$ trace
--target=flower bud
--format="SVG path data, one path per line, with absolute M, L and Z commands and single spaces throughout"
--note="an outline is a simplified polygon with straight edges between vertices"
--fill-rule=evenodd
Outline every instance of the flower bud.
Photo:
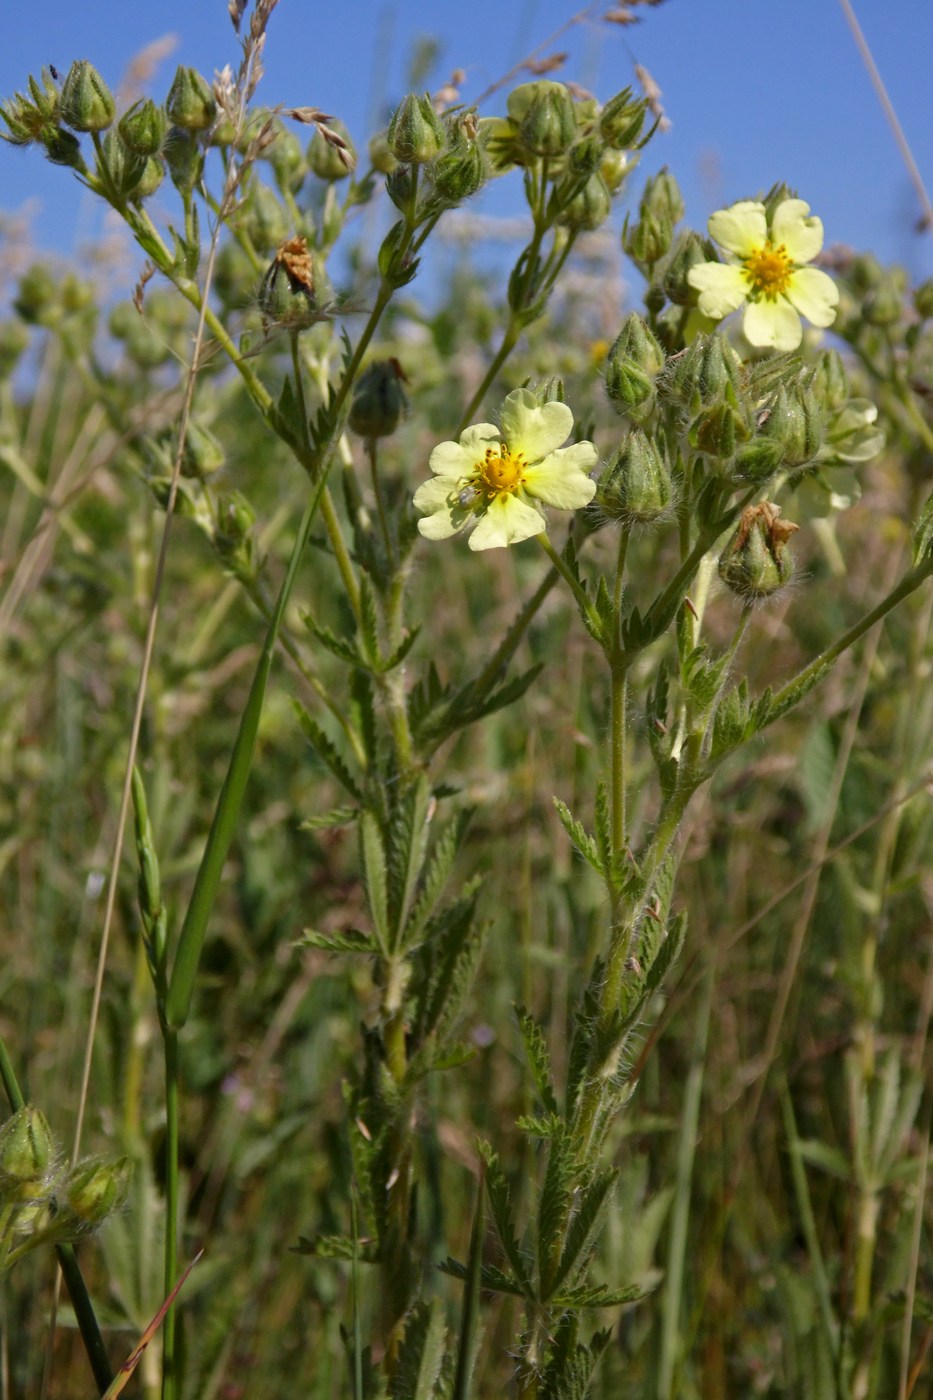
M 187 431 L 182 458 L 181 469 L 183 475 L 189 478 L 203 479 L 213 474 L 223 466 L 226 454 L 217 439 L 209 430 L 191 422 Z
M 828 412 L 840 407 L 848 400 L 850 391 L 848 375 L 842 358 L 836 350 L 823 350 L 816 356 L 815 371 L 812 383 L 813 392 Z
M 645 322 L 635 313 L 630 313 L 607 357 L 605 382 L 607 395 L 615 405 L 618 412 L 627 414 L 637 422 L 644 422 L 653 410 L 655 399 L 655 380 L 664 363 L 664 356 L 660 346 Z
M 666 220 L 673 226 L 684 217 L 684 202 L 676 178 L 665 168 L 647 181 L 640 205 L 640 213 L 642 217 L 649 213 L 658 219 Z
M 595 173 L 599 170 L 605 147 L 598 137 L 592 133 L 575 141 L 568 154 L 568 163 L 570 172 L 577 177 L 587 177 Z
M 442 123 L 434 111 L 428 95 L 420 96 L 410 94 L 404 98 L 391 119 L 387 134 L 387 142 L 393 156 L 402 163 L 415 164 L 431 163 L 439 157 L 445 148 L 445 135 Z
M 730 462 L 740 446 L 747 441 L 752 431 L 742 405 L 731 390 L 727 390 L 723 399 L 702 410 L 689 426 L 688 439 L 694 449 L 714 461 Z
M 165 166 L 162 160 L 157 156 L 146 157 L 142 173 L 139 180 L 130 193 L 130 198 L 137 203 L 149 197 L 157 191 L 163 182 L 165 174 Z
M 118 130 L 124 145 L 131 154 L 141 156 L 154 156 L 161 150 L 167 128 L 165 112 L 150 99 L 140 99 L 124 113 L 118 124 Z
M 883 327 L 897 324 L 902 314 L 904 294 L 903 278 L 894 272 L 886 271 L 872 290 L 863 300 L 862 311 L 865 318 L 871 325 Z
M 59 306 L 58 286 L 49 268 L 42 264 L 34 264 L 21 277 L 13 304 L 14 309 L 25 323 L 48 326 L 58 319 Z
M 925 281 L 913 291 L 913 305 L 920 319 L 928 319 L 933 317 L 933 277 Z
M 133 155 L 123 143 L 118 130 L 114 129 L 105 135 L 97 160 L 98 176 L 106 187 L 110 188 L 122 199 L 128 198 L 138 185 L 146 172 L 146 157 Z
M 113 96 L 108 87 L 92 65 L 86 60 L 77 60 L 71 66 L 63 84 L 60 101 L 61 120 L 67 125 L 78 132 L 99 132 L 111 127 L 115 116 L 115 104 Z
M 767 501 L 746 508 L 719 561 L 719 576 L 731 590 L 747 601 L 771 596 L 789 581 L 793 573 L 793 558 L 785 547 L 790 535 L 798 529 L 798 525 L 780 520 L 780 507 Z
M 267 329 L 273 324 L 297 331 L 309 324 L 317 307 L 313 260 L 304 237 L 295 237 L 280 245 L 261 283 L 259 294 L 259 303 L 264 325 Z
M 169 132 L 164 143 L 164 156 L 173 185 L 181 194 L 190 194 L 199 180 L 203 166 L 203 153 L 196 139 L 182 128 L 175 126 Z
M 92 1227 L 100 1223 L 122 1205 L 127 1196 L 131 1174 L 131 1166 L 128 1158 L 122 1157 L 114 1161 L 89 1159 L 79 1164 L 69 1177 L 65 1187 L 65 1211 L 70 1212 L 81 1226 Z
M 615 195 L 620 189 L 633 168 L 634 164 L 627 153 L 610 148 L 606 148 L 603 152 L 599 167 L 599 172 L 610 194 Z
M 631 88 L 626 88 L 608 101 L 602 109 L 599 118 L 599 130 L 603 140 L 617 151 L 623 151 L 635 148 L 644 123 L 647 107 L 645 99 L 633 99 Z
M 666 214 L 656 215 L 649 211 L 643 211 L 637 221 L 631 226 L 627 217 L 623 227 L 622 244 L 624 250 L 638 265 L 650 267 L 666 255 L 673 241 L 673 224 Z
M 81 152 L 80 143 L 73 133 L 61 127 L 49 126 L 44 129 L 41 138 L 47 157 L 52 163 L 85 172 L 86 168 Z
M 781 385 L 760 423 L 760 437 L 780 444 L 782 464 L 789 467 L 800 467 L 814 460 L 822 445 L 824 432 L 824 416 L 819 400 L 811 389 L 792 389 L 789 393 Z
M 478 136 L 486 155 L 491 171 L 495 175 L 503 174 L 514 166 L 525 166 L 528 162 L 528 155 L 521 141 L 517 124 L 508 118 L 482 117 L 478 124 Z
M 277 185 L 282 192 L 296 192 L 303 182 L 308 170 L 307 161 L 301 143 L 295 134 L 284 126 L 280 126 L 276 138 L 264 154 L 274 174 Z
M 368 144 L 369 159 L 374 171 L 384 175 L 391 174 L 397 167 L 399 163 L 393 154 L 389 146 L 386 133 L 381 131 L 371 138 Z
M 611 213 L 611 197 L 600 175 L 595 174 L 590 176 L 583 188 L 565 205 L 558 219 L 560 225 L 578 232 L 583 231 L 592 231 L 601 226 Z M 562 184 L 577 183 L 569 176 Z
M 307 150 L 307 159 L 310 170 L 320 179 L 330 182 L 342 180 L 354 172 L 357 164 L 356 150 L 343 123 L 339 121 L 335 121 L 330 124 L 330 129 L 341 139 L 342 145 L 328 141 L 319 131 L 314 134 Z
M 182 65 L 177 68 L 166 101 L 165 106 L 169 121 L 174 125 L 190 133 L 202 132 L 211 126 L 217 114 L 217 105 L 210 85 L 194 68 Z
M 56 1146 L 48 1124 L 43 1114 L 32 1105 L 26 1104 L 18 1110 L 0 1127 L 0 1199 L 13 1200 L 26 1200 L 38 1197 L 46 1186 L 56 1155 Z
M 482 185 L 486 173 L 481 146 L 476 139 L 464 138 L 452 143 L 446 154 L 440 157 L 433 168 L 434 192 L 447 206 L 453 206 L 472 196 Z
M 678 235 L 672 249 L 671 256 L 662 280 L 662 287 L 668 299 L 677 306 L 697 306 L 698 292 L 689 284 L 688 275 L 693 267 L 701 263 L 715 261 L 716 255 L 713 246 L 692 230 L 685 230 Z
M 228 541 L 240 543 L 246 539 L 253 527 L 256 519 L 255 512 L 247 498 L 239 492 L 234 491 L 218 500 L 218 529 Z
M 730 388 L 736 396 L 741 392 L 742 365 L 738 355 L 722 334 L 714 333 L 709 335 L 699 335 L 685 351 L 669 360 L 663 386 L 665 396 L 685 405 L 694 413 L 723 399 Z
M 263 254 L 270 254 L 285 241 L 290 224 L 281 203 L 272 190 L 255 179 L 250 185 L 249 192 L 236 215 L 236 225 L 247 233 L 257 251 Z
M 30 97 L 18 92 L 13 98 L 0 103 L 0 117 L 9 129 L 2 134 L 4 139 L 15 145 L 28 145 L 38 141 L 45 141 L 48 127 L 57 127 L 60 117 L 60 102 L 59 91 L 48 69 L 43 67 L 41 84 L 31 74 L 28 80 Z
M 22 355 L 29 346 L 29 334 L 22 322 L 14 319 L 0 321 L 0 383 L 8 379 L 13 373 Z
M 734 466 L 735 475 L 750 482 L 762 482 L 775 473 L 781 464 L 783 453 L 782 445 L 774 440 L 759 437 L 740 446 L 736 455 Z
M 391 358 L 372 363 L 361 375 L 355 387 L 348 420 L 350 428 L 363 438 L 372 439 L 392 435 L 407 411 L 407 400 L 402 384 L 406 377 L 397 359 Z
M 416 195 L 417 187 L 415 167 L 408 165 L 396 164 L 395 168 L 386 178 L 386 190 L 392 202 L 400 212 L 405 213 L 409 210 L 412 200 Z
M 545 80 L 520 85 L 510 93 L 507 104 L 508 115 L 516 125 L 521 143 L 530 154 L 541 157 L 556 157 L 568 152 L 576 137 L 577 128 L 573 101 L 569 91 L 563 84 Z
M 607 517 L 631 523 L 650 523 L 666 513 L 673 499 L 673 488 L 669 470 L 654 440 L 636 428 L 627 437 L 608 465 L 598 482 L 595 503 Z

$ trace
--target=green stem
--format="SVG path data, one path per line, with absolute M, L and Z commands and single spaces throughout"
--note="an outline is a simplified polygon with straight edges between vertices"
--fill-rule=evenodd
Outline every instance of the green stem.
M 588 611 L 590 605 L 582 586 L 574 576 L 563 559 L 553 547 L 546 533 L 543 532 L 534 537 L 551 562 L 553 566 L 568 585 L 581 610 Z
M 165 1145 L 165 1226 L 163 1287 L 166 1298 L 175 1285 L 178 1272 L 179 1168 L 179 1079 L 177 1033 L 163 1020 L 162 1027 L 165 1079 L 166 1140 Z M 176 1400 L 179 1391 L 176 1349 L 176 1310 L 173 1305 L 165 1315 L 163 1326 L 162 1400 Z
M 470 425 L 474 415 L 481 404 L 489 388 L 494 381 L 501 367 L 517 343 L 519 336 L 519 332 L 514 323 L 514 318 L 510 317 L 500 348 L 490 364 L 482 381 L 466 409 L 457 430 L 458 436 Z

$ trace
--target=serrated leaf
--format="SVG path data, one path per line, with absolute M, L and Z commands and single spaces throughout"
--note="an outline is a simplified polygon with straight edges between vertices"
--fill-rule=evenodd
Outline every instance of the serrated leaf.
M 558 1114 L 558 1107 L 552 1086 L 552 1071 L 550 1057 L 542 1029 L 527 1010 L 520 1005 L 515 1008 L 519 1026 L 529 1063 L 538 1093 L 545 1110 L 552 1115 Z
M 356 1258 L 365 1263 L 375 1264 L 379 1262 L 378 1248 L 376 1242 L 363 1240 L 355 1241 L 350 1237 L 321 1235 L 313 1238 L 299 1237 L 298 1244 L 290 1248 L 289 1253 L 313 1255 L 319 1258 L 337 1259 L 351 1261 Z
M 515 1120 L 515 1124 L 518 1129 L 532 1136 L 546 1140 L 551 1138 L 561 1129 L 563 1121 L 559 1116 L 552 1114 L 550 1115 L 521 1115 Z
M 381 829 L 373 813 L 368 810 L 362 810 L 359 821 L 361 862 L 369 909 L 372 915 L 380 947 L 383 953 L 388 953 L 391 946 L 391 928 L 389 919 L 387 869 Z
M 605 878 L 604 870 L 595 841 L 586 831 L 581 822 L 574 818 L 570 810 L 560 799 L 555 797 L 554 804 L 560 820 L 577 853 L 599 874 Z
M 489 1291 L 503 1293 L 519 1297 L 525 1296 L 517 1281 L 507 1274 L 492 1265 L 484 1264 L 482 1270 L 482 1287 Z M 467 1269 L 465 1265 L 449 1256 L 437 1266 L 439 1271 L 450 1277 L 464 1281 L 467 1277 Z
M 601 1227 L 605 1203 L 618 1177 L 618 1171 L 608 1171 L 597 1175 L 589 1185 L 577 1193 L 577 1200 L 574 1213 L 566 1233 L 565 1243 L 558 1267 L 545 1297 L 545 1301 L 552 1301 L 557 1294 L 567 1296 L 567 1289 L 561 1289 L 561 1285 L 572 1279 L 588 1262 L 594 1247 L 597 1235 Z
M 604 872 L 609 870 L 612 859 L 612 847 L 611 820 L 608 787 L 605 781 L 600 779 L 597 784 L 594 811 L 595 841 L 599 860 Z
M 327 932 L 311 929 L 304 929 L 297 946 L 311 947 L 333 952 L 344 952 L 374 954 L 380 951 L 379 943 L 371 934 L 353 928 L 331 932 Z
M 567 1290 L 554 1295 L 549 1301 L 552 1307 L 564 1307 L 572 1309 L 618 1306 L 636 1302 L 648 1295 L 647 1291 L 639 1285 L 631 1285 L 616 1289 L 611 1289 L 604 1284 Z
M 645 990 L 648 995 L 653 995 L 663 984 L 671 968 L 681 954 L 685 942 L 688 914 L 684 911 L 677 914 L 669 923 L 666 937 L 658 946 L 651 965 L 647 968 L 645 978 Z
M 401 664 L 409 653 L 420 633 L 420 627 L 416 626 L 409 631 L 398 646 L 381 663 L 379 669 L 380 674 L 386 674 Z
M 435 1298 L 429 1303 L 417 1302 L 406 1319 L 404 1335 L 399 1346 L 389 1392 L 390 1400 L 432 1400 L 439 1394 L 436 1388 L 444 1362 L 446 1330 L 442 1306 Z
M 531 1277 L 520 1249 L 514 1227 L 509 1189 L 497 1155 L 489 1144 L 481 1141 L 478 1146 L 485 1165 L 485 1186 L 500 1242 L 517 1284 L 517 1290 L 530 1300 L 534 1299 L 534 1290 Z
M 448 881 L 455 860 L 462 843 L 471 813 L 463 811 L 453 820 L 447 823 L 434 843 L 429 857 L 426 863 L 418 893 L 402 932 L 401 943 L 406 948 L 411 949 L 419 943 L 425 928 L 435 909 Z
M 332 742 L 315 720 L 297 701 L 292 701 L 293 708 L 303 732 L 317 755 L 337 780 L 356 801 L 362 805 L 363 796 L 347 765 Z
M 365 664 L 357 649 L 350 640 L 337 637 L 330 629 L 317 623 L 310 613 L 305 612 L 300 615 L 305 625 L 319 643 L 327 650 L 351 666 L 356 667 Z
M 537 1215 L 538 1266 L 542 1297 L 547 1299 L 557 1275 L 573 1205 L 578 1175 L 578 1167 L 575 1145 L 569 1133 L 565 1130 L 551 1137 L 547 1154 L 547 1162 Z
M 815 1140 L 799 1140 L 791 1146 L 803 1160 L 841 1181 L 850 1181 L 852 1177 L 852 1160 L 844 1153 L 828 1144 Z
M 344 808 L 335 808 L 328 812 L 320 815 L 307 818 L 299 824 L 299 830 L 312 831 L 350 825 L 354 823 L 358 817 L 359 809 L 354 807 L 346 807 Z

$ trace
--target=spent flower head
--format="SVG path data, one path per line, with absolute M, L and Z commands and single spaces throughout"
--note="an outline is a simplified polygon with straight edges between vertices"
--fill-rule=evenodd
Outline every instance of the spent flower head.
M 761 201 L 741 201 L 710 216 L 709 233 L 731 260 L 725 263 L 704 262 L 689 269 L 688 283 L 699 292 L 699 310 L 717 321 L 744 305 L 743 331 L 751 345 L 792 352 L 802 340 L 801 315 L 820 328 L 832 325 L 839 296 L 835 283 L 825 272 L 806 266 L 819 254 L 823 243 L 822 221 L 809 215 L 809 205 L 800 199 L 782 199 L 771 211 Z
M 554 401 L 540 403 L 532 390 L 521 388 L 507 395 L 500 414 L 501 428 L 485 422 L 468 427 L 456 442 L 443 442 L 433 449 L 429 463 L 434 476 L 417 489 L 413 504 L 425 514 L 417 526 L 424 537 L 439 540 L 469 528 L 469 546 L 474 550 L 504 547 L 546 532 L 546 519 L 539 503 L 571 511 L 590 503 L 597 487 L 588 474 L 598 458 L 595 446 L 586 440 L 563 448 L 573 426 L 573 414 L 564 402 Z

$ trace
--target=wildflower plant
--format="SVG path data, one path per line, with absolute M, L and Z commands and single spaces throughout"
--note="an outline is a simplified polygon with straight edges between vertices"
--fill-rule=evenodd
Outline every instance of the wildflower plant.
M 119 812 L 101 950 L 101 982 L 123 870 L 122 821 L 132 810 L 137 889 L 120 916 L 135 947 L 125 1109 L 110 1130 L 137 1165 L 131 1196 L 127 1172 L 84 1160 L 56 1184 L 70 1228 L 53 1227 L 44 1119 L 17 1103 L 15 1048 L 2 1061 L 16 1128 L 0 1132 L 0 1188 L 8 1148 L 24 1159 L 36 1243 L 68 1243 L 108 1212 L 121 1321 L 153 1343 L 146 1394 L 212 1394 L 235 1370 L 233 1310 L 263 1307 L 262 1287 L 244 1301 L 230 1282 L 255 1248 L 244 1228 L 200 1295 L 175 1294 L 194 1236 L 215 1226 L 228 1192 L 275 1159 L 274 1276 L 294 1268 L 327 1315 L 313 1344 L 301 1320 L 298 1360 L 308 1393 L 436 1400 L 511 1391 L 526 1400 L 691 1392 L 685 1273 L 692 1161 L 701 1092 L 692 1070 L 684 1095 L 675 1189 L 662 1182 L 652 1204 L 631 1143 L 648 1043 L 703 905 L 682 898 L 689 819 L 718 773 L 813 697 L 857 644 L 933 574 L 931 505 L 917 509 L 912 558 L 826 637 L 760 684 L 762 639 L 775 606 L 793 610 L 794 556 L 814 530 L 830 566 L 840 554 L 832 523 L 884 443 L 880 420 L 931 440 L 890 329 L 904 313 L 902 293 L 865 265 L 831 276 L 809 265 L 822 248 L 822 225 L 784 188 L 713 215 L 707 237 L 686 228 L 675 176 L 658 171 L 623 226 L 622 249 L 645 280 L 644 307 L 625 316 L 595 378 L 550 373 L 548 319 L 576 245 L 605 222 L 649 140 L 648 101 L 626 89 L 604 103 L 540 75 L 510 91 L 499 115 L 410 93 L 369 145 L 369 168 L 345 128 L 317 107 L 256 108 L 271 0 L 255 0 L 237 68 L 213 80 L 180 66 L 162 103 L 145 98 L 123 111 L 91 63 L 79 60 L 61 83 L 48 71 L 0 108 L 9 142 L 40 147 L 118 213 L 147 261 L 132 300 L 110 317 L 132 371 L 109 379 L 94 352 L 88 298 L 39 269 L 19 285 L 19 320 L 52 336 L 113 436 L 110 461 L 140 513 L 130 533 L 133 600 L 151 586 L 130 734 L 111 732 L 106 803 Z M 558 731 L 588 723 L 586 782 L 562 781 L 547 868 L 571 849 L 567 1004 L 525 979 L 507 995 L 524 1065 L 520 1091 L 501 1099 L 471 1010 L 488 940 L 514 928 L 520 838 L 484 799 L 482 745 L 528 735 L 538 696 L 558 709 Z M 401 335 L 406 302 L 437 225 L 492 178 L 521 180 L 530 223 L 471 385 Z M 860 1124 L 851 1188 L 863 1213 L 916 1164 L 903 1149 L 920 1108 L 919 1080 L 895 1054 L 883 1085 L 853 1058 L 847 1067 Z M 229 1109 L 193 1126 L 221 1055 L 212 1021 L 283 1056 L 304 999 L 313 1007 L 279 1091 L 292 1111 L 258 1110 L 248 1151 Z M 889 1365 L 885 1299 L 869 1287 L 875 1239 L 862 1235 L 856 1270 L 857 1326 L 818 1272 L 819 1341 L 842 1395 L 859 1393 Z M 178 737 L 203 718 L 202 676 L 212 655 L 226 683 L 247 656 L 252 667 L 194 769 Z M 335 291 L 336 250 L 354 212 L 381 197 L 395 214 L 372 260 L 356 253 L 357 286 Z M 113 1375 L 83 1276 L 72 1259 L 65 1277 L 101 1393 Z M 585 643 L 591 700 L 586 717 L 549 678 L 573 633 Z M 154 1216 L 165 1220 L 161 1276 L 143 1289 L 125 1243 Z M 827 329 L 837 312 L 856 359 L 803 343 L 800 318 Z M 811 1230 L 802 1147 L 789 1101 L 784 1118 L 799 1208 Z M 162 1046 L 161 1110 L 148 1110 L 148 1025 Z M 245 642 L 217 660 L 217 631 L 239 606 Z M 177 562 L 194 539 L 208 545 L 209 587 Z M 869 962 L 861 961 L 861 1044 L 874 1035 Z M 277 904 L 266 841 L 295 841 L 276 868 L 290 896 Z M 745 339 L 765 355 L 740 350 L 718 323 L 743 305 Z M 706 1045 L 713 987 L 709 976 L 697 996 L 697 1045 Z M 650 1318 L 648 1361 L 616 1316 Z M 500 906 L 484 890 L 484 873 L 498 858 L 508 873 Z M 226 1024 L 238 977 L 250 979 L 256 999 Z M 172 609 L 178 650 L 162 654 L 159 607 Z M 151 196 L 167 181 L 176 209 L 160 227 Z M 9 1261 L 24 1187 L 6 1213 Z M 266 790 L 271 818 L 250 822 L 251 801 Z M 812 1161 L 846 1173 L 849 1165 L 814 1147 Z M 11 333 L 0 366 L 13 365 L 24 344 Z M 266 1201 L 250 1206 L 257 1231 L 269 1231 Z M 187 357 L 181 385 L 167 379 L 173 355 Z M 621 1217 L 628 1251 L 605 1247 Z M 111 753 L 123 741 L 122 803 Z M 933 308 L 919 299 L 917 347 Z M 502 581 L 508 615 L 486 602 Z M 249 5 L 229 6 L 238 35 Z M 448 1095 L 468 1126 L 444 1116 Z

